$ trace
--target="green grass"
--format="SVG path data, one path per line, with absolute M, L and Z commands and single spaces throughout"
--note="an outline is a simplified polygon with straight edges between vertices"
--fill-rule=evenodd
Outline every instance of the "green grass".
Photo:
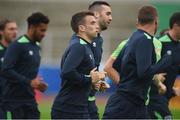
M 39 109 L 41 113 L 41 119 L 50 119 L 51 117 L 50 118 L 51 109 L 51 105 L 52 107 L 51 103 L 53 102 L 46 102 L 48 101 L 39 103 Z
M 171 109 L 172 115 L 173 115 L 173 119 L 180 119 L 180 109 Z
M 51 105 L 52 101 L 46 102 L 48 101 L 44 102 L 41 101 L 39 104 L 39 109 L 41 113 L 41 119 L 50 119 Z M 180 119 L 180 108 L 178 109 L 171 109 L 173 116 L 174 119 Z M 100 118 L 102 118 L 102 115 L 104 111 L 104 107 L 106 107 L 104 105 L 100 105 L 98 106 L 99 110 Z
M 100 118 L 102 118 L 104 112 L 105 106 L 106 105 L 100 105 L 98 106 L 99 114 Z

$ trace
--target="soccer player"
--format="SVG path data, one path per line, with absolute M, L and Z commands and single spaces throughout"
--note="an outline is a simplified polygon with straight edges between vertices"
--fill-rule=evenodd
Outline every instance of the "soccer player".
M 175 57 L 176 52 L 169 51 L 160 61 L 156 63 L 157 57 L 156 59 L 156 54 L 157 50 L 154 49 L 153 40 L 157 29 L 158 23 L 158 17 L 156 9 L 152 6 L 143 6 L 138 13 L 138 29 L 132 35 L 129 39 L 126 45 L 122 59 L 121 66 L 121 80 L 116 91 L 109 99 L 107 103 L 103 117 L 105 119 L 110 119 L 117 118 L 126 119 L 135 118 L 133 119 L 142 118 L 149 118 L 147 111 L 146 104 L 148 104 L 148 92 L 150 88 L 152 81 L 153 76 L 157 73 L 159 73 L 163 70 L 168 67 L 172 64 L 177 64 L 180 62 L 179 57 Z
M 5 19 L 1 21 L 0 22 L 0 28 L 1 34 L 0 39 L 1 37 L 0 42 L 0 68 L 1 70 L 2 63 L 4 59 L 4 55 L 7 48 L 12 41 L 16 39 L 17 33 L 17 25 L 15 21 L 7 20 L 9 19 Z M 3 84 L 2 80 L 3 80 L 1 77 L 1 71 L 0 73 L 0 119 L 5 119 L 6 117 L 6 113 L 4 109 L 3 110 L 2 96 L 2 92 L 3 88 L 1 87 L 3 87 L 2 82 Z
M 89 10 L 94 13 L 99 25 L 99 32 L 97 37 L 93 40 L 92 44 L 93 54 L 94 52 L 95 63 L 97 67 L 98 68 L 99 68 L 102 56 L 103 49 L 102 48 L 103 43 L 103 39 L 101 35 L 100 35 L 102 31 L 106 30 L 111 22 L 112 20 L 112 12 L 110 4 L 104 1 L 96 1 L 89 5 Z M 96 100 L 95 95 L 96 90 L 91 90 L 91 92 L 88 99 L 88 109 L 90 114 L 90 118 L 93 119 L 98 119 L 99 117 L 98 108 L 97 108 L 95 100 Z M 102 89 L 106 89 L 106 86 L 105 88 Z
M 92 84 L 96 84 L 99 80 L 104 79 L 105 75 L 104 74 L 99 72 L 94 69 L 96 67 L 93 53 L 91 48 L 91 44 L 94 38 L 97 37 L 99 27 L 95 17 L 93 13 L 91 12 L 79 12 L 72 16 L 71 25 L 72 30 L 76 33 L 76 37 L 72 37 L 73 40 L 69 40 L 71 41 L 64 54 L 63 55 L 61 62 L 61 73 L 60 73 L 62 80 L 61 87 L 62 87 L 55 99 L 52 107 L 51 116 L 52 119 L 72 119 L 70 118 L 79 119 L 85 119 L 90 118 L 88 110 L 88 96 L 89 96 L 92 85 Z
M 153 84 L 152 86 L 150 94 L 150 103 L 148 106 L 148 110 L 152 119 L 159 119 L 157 118 L 166 119 L 172 119 L 172 115 L 169 109 L 169 102 L 172 97 L 176 95 L 179 96 L 180 94 L 180 89 L 173 87 L 175 81 L 177 76 L 179 73 L 180 67 L 177 65 L 173 65 L 163 72 L 167 73 L 165 82 L 164 83 L 167 88 L 167 90 L 165 94 L 163 95 L 158 94 L 157 86 L 156 88 Z M 170 29 L 169 29 L 167 33 L 159 38 L 162 44 L 162 50 L 161 54 L 164 55 L 168 50 L 172 50 L 176 48 L 179 48 L 180 46 L 179 39 L 180 41 L 180 12 L 176 12 L 170 17 L 169 24 Z
M 123 40 L 125 41 L 122 41 L 111 55 L 108 59 L 105 65 L 104 69 L 107 73 L 108 77 L 116 84 L 118 84 L 120 82 L 120 78 L 121 70 L 120 71 L 121 65 L 121 60 L 124 54 L 124 51 L 126 47 L 126 44 L 128 40 Z M 154 80 L 153 78 L 155 86 L 159 87 L 158 88 L 159 93 L 161 93 L 161 94 L 165 92 L 166 92 L 166 88 L 164 84 L 162 83 L 165 79 L 165 77 L 163 77 L 167 74 L 163 73 L 160 73 L 153 76 Z M 156 50 L 157 48 L 159 52 L 160 50 L 161 52 L 162 48 L 161 42 L 156 39 L 153 39 L 153 44 Z M 156 61 L 158 61 L 161 56 L 160 55 L 156 55 L 157 57 L 156 56 Z
M 48 17 L 38 11 L 27 18 L 28 28 L 27 33 L 19 38 L 15 41 L 10 44 L 6 51 L 4 60 L 2 65 L 3 79 L 4 83 L 3 92 L 3 98 L 5 106 L 6 111 L 10 112 L 13 119 L 39 119 L 40 117 L 40 113 L 38 109 L 36 99 L 35 101 L 34 89 L 37 89 L 41 91 L 45 91 L 47 87 L 46 83 L 42 81 L 42 78 L 37 75 L 40 63 L 40 48 L 39 44 L 45 35 L 48 25 L 49 21 Z
M 104 1 L 95 1 L 91 4 L 90 4 L 88 9 L 95 14 L 96 19 L 99 25 L 99 30 L 98 35 L 93 41 L 91 44 L 92 44 L 92 50 L 94 55 L 96 67 L 98 72 L 99 68 L 102 56 L 103 49 L 102 47 L 103 43 L 103 39 L 101 35 L 100 35 L 102 31 L 106 30 L 111 22 L 112 20 L 112 13 L 110 4 Z M 99 83 L 101 84 L 101 88 L 98 88 L 95 90 L 92 89 L 90 95 L 88 99 L 88 107 L 91 119 L 98 119 L 99 117 L 98 109 L 95 102 L 96 98 L 95 95 L 96 91 L 100 89 L 100 90 L 107 89 L 107 86 L 104 86 L 102 83 L 106 82 L 104 81 Z M 77 39 L 73 39 L 73 37 L 76 37 L 76 34 L 73 35 L 71 40 L 75 40 Z M 71 42 L 73 41 L 69 41 Z

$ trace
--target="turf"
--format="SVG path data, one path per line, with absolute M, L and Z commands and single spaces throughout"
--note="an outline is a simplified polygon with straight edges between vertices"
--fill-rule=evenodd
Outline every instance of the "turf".
M 41 101 L 39 104 L 39 109 L 41 112 L 41 119 L 50 119 L 50 114 L 52 101 L 50 100 L 47 101 L 46 99 L 45 101 Z M 173 116 L 174 119 L 180 119 L 180 108 L 178 109 L 171 109 Z M 100 118 L 102 118 L 102 115 L 104 111 L 104 108 L 105 106 L 101 104 L 100 103 L 98 107 L 99 109 Z

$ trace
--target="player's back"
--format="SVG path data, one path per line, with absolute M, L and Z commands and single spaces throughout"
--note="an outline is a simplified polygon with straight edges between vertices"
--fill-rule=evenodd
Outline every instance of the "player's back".
M 117 91 L 121 92 L 122 91 L 128 94 L 124 94 L 128 97 L 128 96 L 132 96 L 128 98 L 131 98 L 130 100 L 137 103 L 144 103 L 147 97 L 148 90 L 151 83 L 152 77 L 153 76 L 149 76 L 149 78 L 148 78 L 144 76 L 146 69 L 148 69 L 149 66 L 145 65 L 144 61 L 140 61 L 141 63 L 137 63 L 139 62 L 137 59 L 146 54 L 147 52 L 145 48 L 146 47 L 147 47 L 151 49 L 151 55 L 152 55 L 149 61 L 152 61 L 152 63 L 149 63 L 149 65 L 155 63 L 156 61 L 155 51 L 153 49 L 153 42 L 152 44 L 153 37 L 144 31 L 142 30 L 136 30 L 138 31 L 134 32 L 127 43 L 123 58 L 122 57 L 121 74 L 121 80 L 119 85 Z M 139 50 L 139 46 L 144 47 L 144 52 L 143 50 Z M 134 99 L 133 101 L 132 97 L 134 97 Z

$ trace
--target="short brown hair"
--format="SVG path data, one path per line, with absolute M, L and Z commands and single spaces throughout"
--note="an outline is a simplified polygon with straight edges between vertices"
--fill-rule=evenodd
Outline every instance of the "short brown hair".
M 84 24 L 84 18 L 87 16 L 94 16 L 94 13 L 93 13 L 89 11 L 82 11 L 84 12 L 79 12 L 73 15 L 71 21 L 71 26 L 72 30 L 76 33 L 78 33 L 79 29 L 78 26 L 82 24 Z
M 142 25 L 148 24 L 153 22 L 158 15 L 156 8 L 152 6 L 144 6 L 140 8 L 138 15 L 138 23 L 140 23 Z
M 8 23 L 15 22 L 15 21 L 7 19 L 4 19 L 0 21 L 0 30 L 3 31 L 4 31 L 5 28 Z

